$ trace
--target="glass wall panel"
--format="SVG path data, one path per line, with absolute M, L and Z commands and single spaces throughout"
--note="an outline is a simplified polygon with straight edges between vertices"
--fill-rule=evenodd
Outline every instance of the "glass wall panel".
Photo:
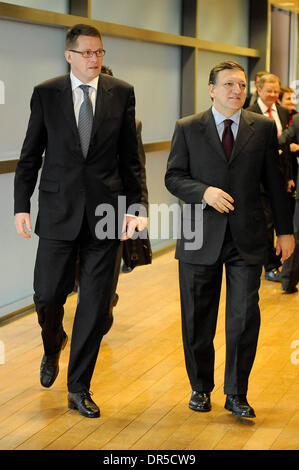
M 0 160 L 18 159 L 27 127 L 30 110 L 30 99 L 34 85 L 58 75 L 66 73 L 67 68 L 64 56 L 64 42 L 65 32 L 61 29 L 41 26 L 37 26 L 16 22 L 0 20 L 0 149 Z M 13 186 L 14 174 L 0 175 L 0 210 L 1 230 L 0 257 L 2 270 L 0 288 L 0 316 L 9 313 L 32 303 L 32 284 L 37 238 L 34 234 L 31 240 L 23 239 L 16 234 L 13 217 Z M 34 224 L 37 210 L 37 198 L 35 193 L 32 199 L 32 221 Z
M 29 105 L 34 85 L 58 75 L 66 73 L 67 67 L 64 56 L 64 44 L 65 32 L 61 29 L 0 20 L 0 81 L 1 85 L 0 112 L 0 160 L 14 159 L 18 158 L 25 133 L 30 110 Z
M 5 0 L 5 3 L 9 3 L 14 4 L 20 6 L 28 7 L 38 9 L 46 10 L 55 12 L 68 14 L 67 13 L 69 12 L 68 7 L 69 9 L 69 0 Z
M 91 17 L 94 19 L 146 29 L 175 34 L 180 34 L 181 26 L 181 0 L 129 0 L 91 0 Z
M 167 46 L 107 37 L 103 36 L 103 44 L 107 52 L 104 58 L 104 64 L 110 66 L 115 76 L 134 85 L 136 98 L 136 115 L 143 123 L 143 139 L 144 143 L 158 141 L 169 140 L 173 132 L 175 121 L 179 118 L 180 102 L 180 47 Z
M 249 0 L 198 0 L 198 38 L 204 40 L 244 47 L 249 47 L 248 43 L 249 37 Z

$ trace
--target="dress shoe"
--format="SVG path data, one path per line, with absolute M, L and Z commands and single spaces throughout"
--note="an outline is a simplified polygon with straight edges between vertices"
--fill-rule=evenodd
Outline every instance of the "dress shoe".
M 44 355 L 41 362 L 40 371 L 40 381 L 42 386 L 49 388 L 54 382 L 59 372 L 59 360 L 61 352 L 65 347 L 67 343 L 68 339 L 66 333 L 61 343 L 61 347 L 58 353 L 50 355 Z
M 133 269 L 129 267 L 125 264 L 123 264 L 121 270 L 122 273 L 130 273 L 132 270 Z
M 118 294 L 116 292 L 115 294 L 112 303 L 110 307 L 110 309 L 104 328 L 103 335 L 107 334 L 111 328 L 114 320 L 113 315 L 113 308 L 117 305 L 119 298 Z
M 211 410 L 210 393 L 204 392 L 193 391 L 191 397 L 189 404 L 189 408 L 196 411 L 203 412 L 207 412 Z
M 69 391 L 68 398 L 68 405 L 69 409 L 78 410 L 79 414 L 86 417 L 91 418 L 96 418 L 100 416 L 100 411 L 98 407 L 95 403 L 91 398 L 90 392 L 83 390 L 84 391 L 73 393 Z
M 292 294 L 298 292 L 298 288 L 296 287 L 292 287 L 286 288 L 282 287 L 281 290 L 286 294 Z
M 255 413 L 253 409 L 249 404 L 246 399 L 246 395 L 227 395 L 225 406 L 224 406 L 226 410 L 232 411 L 232 415 L 242 417 L 250 418 L 254 418 L 255 417 Z
M 265 275 L 265 280 L 276 282 L 280 282 L 281 280 L 281 274 L 279 270 L 275 268 L 271 270 L 266 272 Z

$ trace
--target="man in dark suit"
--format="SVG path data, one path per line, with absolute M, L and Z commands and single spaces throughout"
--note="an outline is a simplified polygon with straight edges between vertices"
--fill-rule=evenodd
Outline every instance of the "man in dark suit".
M 204 112 L 178 120 L 175 129 L 165 179 L 168 190 L 186 204 L 192 218 L 202 219 L 202 246 L 194 249 L 188 244 L 189 232 L 184 230 L 183 218 L 181 238 L 177 242 L 176 257 L 179 261 L 179 274 L 181 298 L 183 343 L 187 370 L 192 390 L 189 408 L 198 411 L 211 411 L 210 394 L 214 387 L 214 341 L 224 263 L 226 268 L 226 359 L 224 392 L 227 396 L 225 406 L 234 415 L 251 418 L 256 415 L 247 400 L 248 381 L 256 350 L 260 321 L 258 298 L 261 271 L 266 249 L 266 224 L 260 198 L 260 182 L 264 184 L 268 191 L 272 202 L 278 236 L 276 250 L 283 261 L 291 255 L 294 245 L 291 218 L 278 164 L 278 147 L 276 127 L 272 121 L 256 114 L 242 109 L 246 94 L 246 76 L 243 67 L 237 63 L 228 61 L 220 64 L 212 69 L 209 80 L 209 92 L 213 102 L 213 107 Z
M 34 278 L 34 298 L 44 346 L 44 354 L 41 365 L 40 378 L 43 386 L 48 387 L 55 381 L 59 368 L 59 356 L 67 341 L 67 336 L 63 328 L 64 304 L 74 285 L 76 260 L 79 252 L 80 264 L 80 294 L 74 320 L 68 374 L 68 408 L 76 409 L 84 416 L 93 418 L 100 416 L 100 410 L 91 397 L 89 389 L 102 337 L 105 329 L 115 282 L 115 264 L 119 251 L 120 241 L 131 237 L 138 226 L 138 214 L 128 212 L 129 206 L 140 203 L 141 195 L 140 173 L 135 120 L 135 99 L 133 87 L 122 81 L 104 74 L 100 75 L 104 51 L 100 32 L 91 26 L 79 24 L 67 31 L 65 57 L 71 68 L 70 74 L 47 81 L 35 87 L 31 101 L 31 113 L 28 128 L 15 175 L 15 223 L 17 231 L 22 237 L 30 237 L 30 199 L 35 187 L 44 150 L 45 154 L 39 187 L 39 209 L 35 231 L 39 237 Z M 119 205 L 119 195 L 123 202 Z
M 293 222 L 294 226 L 295 244 L 295 249 L 292 255 L 283 265 L 281 275 L 282 290 L 287 294 L 292 294 L 298 292 L 297 285 L 299 281 L 299 165 L 297 165 L 296 192 L 295 206 Z M 279 138 L 279 144 L 283 146 L 290 145 L 291 152 L 295 153 L 299 151 L 299 115 L 295 113 L 291 126 L 283 132 Z
M 278 135 L 280 135 L 284 129 L 288 127 L 289 121 L 289 114 L 287 110 L 278 104 L 280 89 L 280 78 L 273 74 L 264 74 L 259 80 L 257 88 L 258 94 L 257 102 L 246 109 L 250 111 L 265 115 L 275 121 Z M 276 255 L 274 245 L 274 223 L 270 200 L 265 188 L 261 187 L 263 206 L 267 222 L 268 246 L 268 253 L 264 264 L 265 272 L 265 279 L 271 281 L 280 282 L 280 273 L 279 269 L 281 265 L 280 258 Z M 285 186 L 289 192 L 294 183 L 292 177 L 292 172 L 291 155 L 286 146 L 285 148 L 280 150 L 279 160 L 281 168 L 284 174 Z

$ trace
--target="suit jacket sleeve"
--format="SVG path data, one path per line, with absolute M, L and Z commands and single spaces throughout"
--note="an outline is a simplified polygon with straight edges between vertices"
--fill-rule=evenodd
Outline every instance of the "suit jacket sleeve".
M 271 203 L 275 228 L 277 235 L 288 234 L 293 234 L 292 217 L 286 190 L 283 183 L 283 177 L 279 162 L 278 145 L 276 125 L 273 123 L 272 128 L 266 148 L 267 148 L 262 173 L 262 182 L 269 195 Z
M 285 129 L 279 137 L 278 139 L 279 141 L 279 147 L 283 149 L 284 149 L 286 145 L 288 146 L 291 142 L 295 142 L 296 140 L 296 132 L 294 128 L 293 123 L 289 128 Z
M 15 203 L 14 210 L 15 213 L 22 212 L 30 213 L 30 199 L 34 190 L 38 176 L 38 172 L 42 165 L 42 157 L 46 143 L 46 130 L 43 123 L 43 113 L 38 91 L 35 89 L 32 96 L 30 104 L 31 112 L 26 135 L 22 148 L 15 175 L 14 188 L 14 199 Z
M 127 208 L 133 204 L 137 204 L 141 202 L 141 190 L 140 167 L 140 163 L 138 153 L 138 148 L 135 117 L 135 96 L 133 88 L 130 89 L 124 114 L 118 151 L 119 159 L 120 173 L 123 181 L 125 193 L 127 198 Z
M 176 124 L 174 134 L 172 140 L 171 150 L 169 156 L 165 178 L 165 185 L 170 192 L 186 203 L 202 203 L 204 193 L 208 186 L 208 185 L 192 178 L 190 175 L 189 162 L 189 153 L 186 141 L 185 130 L 179 121 Z
M 146 180 L 146 158 L 142 140 L 142 125 L 141 121 L 136 119 L 136 125 L 138 144 L 138 153 L 140 162 L 141 170 L 141 186 L 142 190 L 141 201 L 147 212 L 148 212 L 148 192 Z

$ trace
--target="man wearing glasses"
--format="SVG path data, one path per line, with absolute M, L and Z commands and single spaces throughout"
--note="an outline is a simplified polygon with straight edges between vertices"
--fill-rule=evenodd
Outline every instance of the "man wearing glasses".
M 115 288 L 115 269 L 119 270 L 120 241 L 131 237 L 139 224 L 138 217 L 127 215 L 127 208 L 140 202 L 141 194 L 140 167 L 137 146 L 135 119 L 135 99 L 133 86 L 106 74 L 100 75 L 104 51 L 100 33 L 94 27 L 79 24 L 67 31 L 65 57 L 70 66 L 70 74 L 47 81 L 35 87 L 31 101 L 31 114 L 15 177 L 15 223 L 18 234 L 30 239 L 31 226 L 30 217 L 30 199 L 35 187 L 44 151 L 45 155 L 39 186 L 39 210 L 35 231 L 39 237 L 39 241 L 34 274 L 34 299 L 42 334 L 44 353 L 41 364 L 40 379 L 43 386 L 50 387 L 58 376 L 60 354 L 67 341 L 67 336 L 63 328 L 64 302 L 74 286 L 76 261 L 79 253 L 80 265 L 80 290 L 73 328 L 68 374 L 68 405 L 84 416 L 93 418 L 100 416 L 100 410 L 91 397 L 89 389 L 102 337 L 104 333 Z M 98 236 L 97 225 L 104 217 L 100 218 L 96 210 L 101 203 L 115 208 L 115 217 L 107 222 L 115 226 L 114 235 L 106 238 Z M 119 195 L 126 196 L 126 204 L 121 215 L 117 213 Z M 124 222 L 119 231 L 119 216 Z

